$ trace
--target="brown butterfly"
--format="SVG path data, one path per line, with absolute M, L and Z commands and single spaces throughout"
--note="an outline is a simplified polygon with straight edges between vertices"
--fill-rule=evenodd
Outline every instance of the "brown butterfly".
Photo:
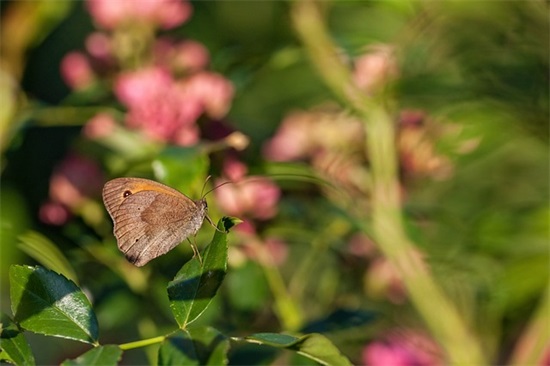
M 193 200 L 176 190 L 167 186 L 151 180 L 139 178 L 118 178 L 107 182 L 104 186 L 102 195 L 105 206 L 114 223 L 114 234 L 117 240 L 118 247 L 130 262 L 137 266 L 143 266 L 151 260 L 166 253 L 191 236 L 195 235 L 202 225 L 205 217 L 212 223 L 207 214 L 207 203 L 204 197 L 198 200 Z M 196 247 L 191 243 L 194 253 L 198 255 Z

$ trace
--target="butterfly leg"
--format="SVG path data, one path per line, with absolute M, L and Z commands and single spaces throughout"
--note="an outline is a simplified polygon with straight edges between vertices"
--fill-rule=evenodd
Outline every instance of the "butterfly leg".
M 197 257 L 202 267 L 202 259 L 198 250 L 198 248 L 196 244 L 196 240 L 194 235 L 193 238 L 193 243 L 188 237 L 188 240 L 194 253 L 194 257 Z
M 217 227 L 212 221 L 210 217 L 207 215 L 205 215 L 205 217 L 211 226 L 214 227 L 215 230 L 221 233 L 226 233 L 226 232 L 219 229 Z

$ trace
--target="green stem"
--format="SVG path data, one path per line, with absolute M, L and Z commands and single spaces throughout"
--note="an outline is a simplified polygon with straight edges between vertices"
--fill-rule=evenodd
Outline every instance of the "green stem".
M 397 269 L 403 279 L 411 301 L 436 339 L 446 350 L 449 363 L 456 364 L 481 365 L 486 364 L 485 358 L 480 348 L 479 343 L 454 305 L 437 285 L 429 269 L 422 259 L 416 246 L 406 235 L 402 219 L 402 212 L 397 171 L 397 154 L 395 142 L 395 129 L 392 118 L 379 101 L 367 96 L 352 83 L 350 72 L 342 62 L 325 28 L 317 3 L 311 0 L 297 0 L 293 6 L 292 15 L 293 23 L 313 62 L 326 83 L 340 99 L 348 105 L 364 120 L 367 133 L 366 143 L 372 172 L 372 228 L 378 247 L 384 255 Z
M 263 245 L 258 242 L 253 244 L 253 248 L 259 259 L 260 264 L 275 301 L 274 310 L 280 321 L 283 329 L 289 331 L 295 331 L 299 329 L 304 321 L 300 310 L 298 306 L 293 300 L 286 287 L 283 279 L 277 267 L 273 262 L 271 255 Z
M 157 337 L 131 342 L 119 345 L 119 348 L 123 350 L 127 350 L 132 349 L 139 348 L 163 342 L 167 336 L 157 336 Z

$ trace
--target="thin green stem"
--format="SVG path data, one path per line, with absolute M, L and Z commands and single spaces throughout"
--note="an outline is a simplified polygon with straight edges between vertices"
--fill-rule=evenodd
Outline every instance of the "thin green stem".
M 265 247 L 265 246 L 258 242 L 253 244 L 254 251 L 258 257 L 262 270 L 275 300 L 274 309 L 276 314 L 281 322 L 283 329 L 290 331 L 296 331 L 303 325 L 303 317 L 299 307 L 293 300 L 286 287 L 283 279 L 270 254 Z
M 126 343 L 119 345 L 119 348 L 123 350 L 127 350 L 132 349 L 139 348 L 163 342 L 166 338 L 168 336 L 158 336 L 156 337 L 150 338 L 132 342 Z
M 325 28 L 318 4 L 312 0 L 296 0 L 292 10 L 292 19 L 298 34 L 309 53 L 313 63 L 326 83 L 340 99 L 350 107 L 364 122 L 367 133 L 366 142 L 372 173 L 372 228 L 378 247 L 388 260 L 396 267 L 404 281 L 411 301 L 434 336 L 447 352 L 449 363 L 456 364 L 483 365 L 487 363 L 477 340 L 454 305 L 445 295 L 437 284 L 415 245 L 407 236 L 403 224 L 399 188 L 394 124 L 390 115 L 385 109 L 382 102 L 366 95 L 352 83 L 350 72 L 342 62 Z

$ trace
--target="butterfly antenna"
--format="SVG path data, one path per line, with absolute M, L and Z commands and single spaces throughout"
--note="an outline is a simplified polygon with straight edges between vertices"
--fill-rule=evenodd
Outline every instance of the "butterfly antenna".
M 202 197 L 204 197 L 213 191 L 227 184 L 233 184 L 235 183 L 230 181 L 226 181 L 222 183 L 207 191 Z
M 203 195 L 204 191 L 206 187 L 207 182 L 211 179 L 212 176 L 210 175 L 208 175 L 203 184 L 203 186 L 201 192 L 201 197 L 203 197 L 210 192 L 210 191 Z

